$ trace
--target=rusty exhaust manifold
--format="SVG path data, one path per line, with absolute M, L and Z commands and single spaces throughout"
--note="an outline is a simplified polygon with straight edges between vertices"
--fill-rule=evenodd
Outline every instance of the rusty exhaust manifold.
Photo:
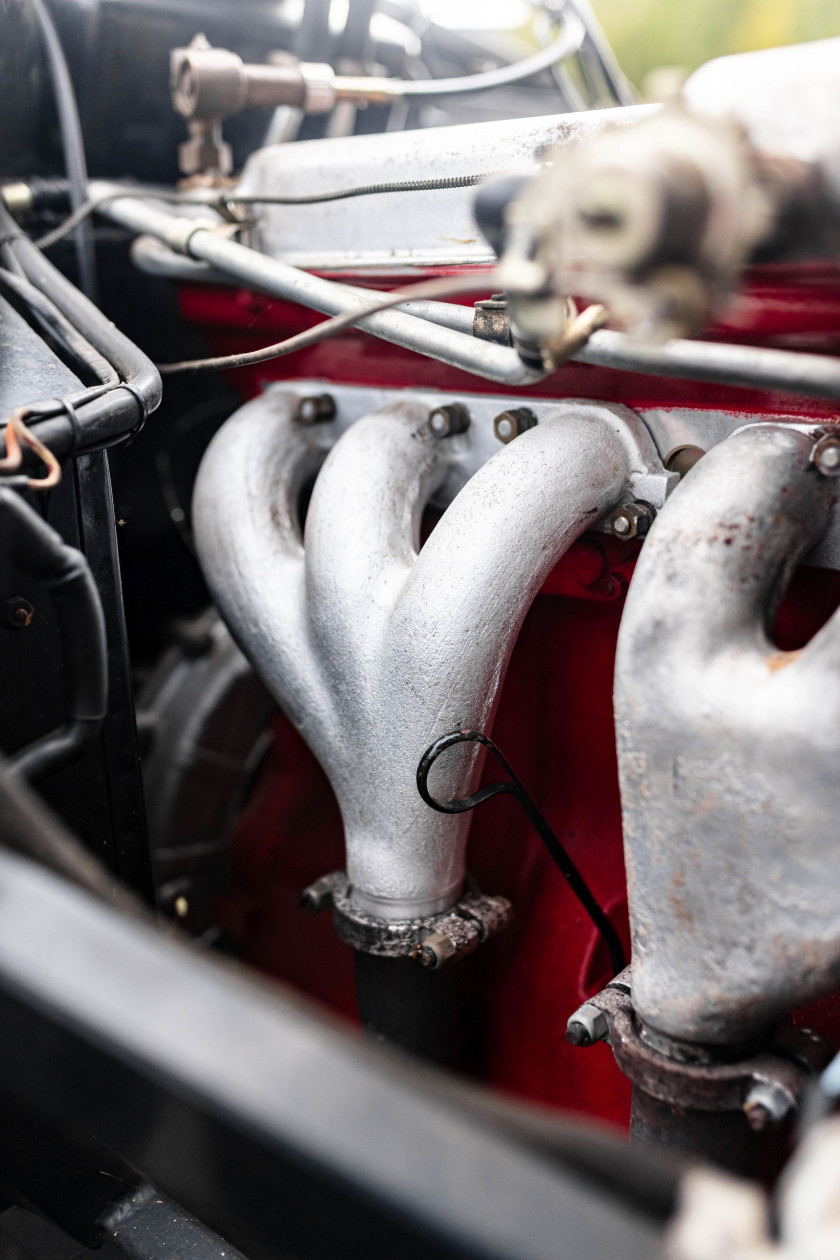
M 836 614 L 801 652 L 778 652 L 770 638 L 774 616 L 793 570 L 824 532 L 838 483 L 822 475 L 814 458 L 815 429 L 765 423 L 740 430 L 705 457 L 673 495 L 650 531 L 634 577 L 620 630 L 615 679 L 615 708 L 633 949 L 632 998 L 637 1018 L 652 1032 L 694 1043 L 729 1045 L 763 1037 L 780 1015 L 837 987 L 840 970 L 840 845 L 836 828 L 840 761 L 840 614 Z

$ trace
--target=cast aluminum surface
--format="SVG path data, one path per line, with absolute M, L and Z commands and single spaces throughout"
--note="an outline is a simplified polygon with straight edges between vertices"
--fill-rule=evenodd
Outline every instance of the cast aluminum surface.
M 270 146 L 254 153 L 246 163 L 237 190 L 247 195 L 299 197 L 372 184 L 427 180 L 468 175 L 527 173 L 556 145 L 574 143 L 609 122 L 629 122 L 644 116 L 650 107 L 643 106 L 575 114 L 443 127 Z M 257 207 L 259 246 L 263 251 L 299 266 L 318 270 L 384 268 L 406 271 L 416 267 L 494 263 L 495 255 L 479 231 L 473 213 L 475 186 L 366 196 L 310 205 Z
M 663 473 L 647 430 L 628 409 L 578 401 L 546 405 L 546 418 L 498 452 L 469 477 L 419 552 L 421 509 L 453 479 L 465 482 L 464 454 L 485 425 L 474 423 L 467 434 L 436 440 L 428 430 L 429 405 L 419 396 L 407 396 L 352 423 L 324 461 L 334 422 L 304 428 L 293 420 L 297 395 L 274 388 L 236 413 L 212 440 L 199 471 L 193 510 L 198 555 L 216 603 L 241 647 L 321 761 L 336 793 L 345 825 L 348 875 L 359 907 L 382 918 L 397 919 L 437 913 L 451 905 L 461 891 L 469 816 L 434 813 L 419 797 L 414 777 L 421 754 L 442 733 L 467 725 L 489 730 L 505 668 L 523 617 L 548 572 L 572 542 L 626 497 L 631 473 L 648 485 Z M 481 764 L 476 745 L 451 751 L 433 770 L 431 788 L 439 799 L 465 795 L 476 787 Z M 301 537 L 298 515 L 299 493 L 321 464 Z
M 765 49 L 714 59 L 696 70 L 685 84 L 682 95 L 690 107 L 702 113 L 735 118 L 746 127 L 754 144 L 766 151 L 792 156 L 800 160 L 825 162 L 835 181 L 838 177 L 836 120 L 840 106 L 840 84 L 836 70 L 840 54 L 840 39 L 835 38 L 789 46 Z
M 642 551 L 623 615 L 616 658 L 615 710 L 633 948 L 633 1001 L 644 1023 L 672 1037 L 707 1043 L 739 1042 L 768 1028 L 780 1014 L 836 987 L 840 953 L 840 856 L 836 832 L 837 765 L 840 754 L 840 620 L 837 613 L 801 652 L 777 651 L 768 637 L 775 609 L 794 568 L 815 544 L 828 523 L 837 483 L 820 475 L 810 458 L 815 430 L 773 423 L 744 428 L 713 449 L 685 478 L 656 520 Z

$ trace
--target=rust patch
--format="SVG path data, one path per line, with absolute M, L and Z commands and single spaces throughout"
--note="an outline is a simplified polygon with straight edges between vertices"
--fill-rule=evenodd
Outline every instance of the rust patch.
M 791 664 L 801 655 L 802 649 L 792 651 L 777 651 L 769 655 L 767 659 L 767 664 L 770 671 L 775 672 L 785 668 Z

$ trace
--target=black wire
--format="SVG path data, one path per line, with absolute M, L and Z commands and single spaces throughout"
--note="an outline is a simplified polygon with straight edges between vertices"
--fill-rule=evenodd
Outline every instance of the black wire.
M 87 170 L 83 138 L 77 103 L 69 70 L 62 46 L 51 16 L 42 0 L 29 0 L 38 21 L 46 50 L 56 103 L 67 175 L 69 181 L 71 206 L 75 211 L 84 203 L 87 195 Z M 80 221 L 75 239 L 81 289 L 90 299 L 95 300 L 96 290 L 95 260 L 91 238 L 84 223 Z
M 485 734 L 476 730 L 466 729 L 453 731 L 437 740 L 426 750 L 418 765 L 416 777 L 419 794 L 430 807 L 442 813 L 456 814 L 468 811 L 496 795 L 507 794 L 516 799 L 574 894 L 600 933 L 608 951 L 614 974 L 619 974 L 626 966 L 625 954 L 618 932 L 598 902 L 579 870 L 522 782 L 496 744 Z M 428 787 L 428 775 L 437 758 L 449 748 L 464 742 L 477 742 L 488 748 L 509 776 L 509 782 L 500 781 L 480 788 L 468 797 L 442 802 L 432 796 Z

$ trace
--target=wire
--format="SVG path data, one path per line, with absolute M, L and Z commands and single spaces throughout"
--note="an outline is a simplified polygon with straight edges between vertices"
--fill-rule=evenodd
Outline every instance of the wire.
M 75 94 L 64 52 L 51 16 L 42 0 L 29 0 L 40 27 L 48 58 L 59 120 L 66 171 L 70 187 L 70 205 L 77 210 L 85 203 L 87 186 L 87 171 L 83 137 Z M 94 298 L 96 290 L 95 260 L 91 238 L 80 219 L 75 243 L 82 291 L 89 297 Z
M 28 413 L 26 408 L 18 408 L 11 414 L 5 428 L 6 455 L 0 461 L 0 472 L 15 472 L 20 468 L 22 461 L 22 447 L 26 447 L 33 451 L 48 469 L 46 476 L 39 478 L 25 477 L 25 484 L 29 489 L 43 490 L 53 488 L 61 479 L 61 467 L 55 456 L 25 425 L 24 418 Z
M 467 292 L 483 292 L 492 288 L 494 276 L 493 272 L 469 277 L 465 276 L 440 278 L 411 286 L 397 293 L 392 292 L 372 303 L 355 310 L 342 313 L 285 340 L 259 350 L 224 356 L 156 365 L 161 375 L 170 375 L 237 368 L 261 363 L 296 352 L 333 336 L 361 320 L 410 300 L 448 297 Z
M 350 98 L 349 85 L 358 93 L 357 99 L 382 100 L 386 102 L 398 98 L 430 98 L 486 91 L 519 83 L 555 66 L 578 52 L 587 36 L 586 27 L 576 14 L 563 13 L 563 25 L 560 35 L 544 48 L 532 55 L 511 64 L 478 74 L 435 80 L 407 80 L 364 78 L 353 79 L 336 77 L 337 94 Z
M 369 195 L 465 188 L 479 185 L 501 173 L 488 173 L 364 185 L 338 190 L 296 197 L 249 194 L 240 195 L 232 194 L 224 196 L 223 201 L 227 204 L 305 205 Z
M 254 194 L 219 193 L 215 198 L 195 198 L 163 190 L 157 191 L 127 189 L 88 199 L 60 224 L 33 242 L 39 249 L 47 249 L 74 231 L 77 226 L 106 203 L 126 197 L 209 208 L 243 205 L 308 205 L 370 195 L 465 188 L 479 185 L 501 173 L 491 172 L 476 174 L 363 185 L 295 197 Z
M 451 732 L 435 741 L 425 752 L 418 765 L 416 776 L 418 791 L 425 803 L 438 812 L 455 814 L 469 811 L 494 796 L 504 794 L 514 796 L 574 894 L 600 933 L 608 950 L 614 974 L 619 974 L 626 967 L 626 957 L 618 932 L 598 902 L 579 870 L 522 782 L 496 744 L 485 734 L 476 730 L 464 729 Z M 465 742 L 477 742 L 487 747 L 509 776 L 509 782 L 500 781 L 480 788 L 468 797 L 442 802 L 432 796 L 428 787 L 428 775 L 437 758 L 449 748 Z
M 492 287 L 494 276 L 493 272 L 471 279 L 466 277 L 438 279 L 412 286 L 364 308 L 343 313 L 283 341 L 259 350 L 212 358 L 155 365 L 162 376 L 201 371 L 228 370 L 261 363 L 296 352 L 331 337 L 371 315 L 412 300 L 446 297 L 470 291 L 485 292 Z M 607 314 L 604 306 L 593 304 L 571 320 L 560 339 L 548 348 L 548 370 L 554 370 L 582 349 L 596 330 L 606 322 Z
M 126 197 L 134 199 L 153 200 L 213 208 L 213 200 L 191 198 L 175 193 L 169 193 L 165 190 L 127 189 L 84 200 L 70 215 L 52 230 L 32 242 L 37 248 L 44 250 L 66 237 L 103 205 L 111 201 Z

